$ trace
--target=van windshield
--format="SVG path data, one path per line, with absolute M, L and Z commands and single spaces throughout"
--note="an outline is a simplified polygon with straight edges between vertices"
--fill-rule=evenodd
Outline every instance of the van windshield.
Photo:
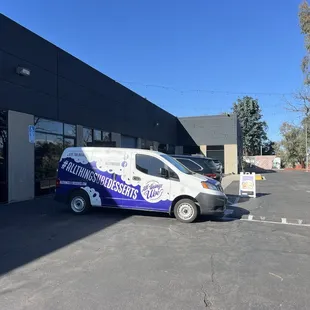
M 170 155 L 162 154 L 161 157 L 163 157 L 165 159 L 180 171 L 186 174 L 195 174 L 187 168 L 175 159 L 169 156 Z

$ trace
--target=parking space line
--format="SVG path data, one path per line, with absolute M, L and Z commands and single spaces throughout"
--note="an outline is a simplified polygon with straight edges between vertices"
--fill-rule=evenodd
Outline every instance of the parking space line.
M 247 221 L 263 223 L 277 224 L 286 225 L 294 226 L 305 227 L 310 227 L 310 224 L 299 224 L 299 223 L 279 222 L 264 220 L 256 220 L 252 218 L 250 221 L 250 219 L 242 218 L 239 220 L 243 221 Z

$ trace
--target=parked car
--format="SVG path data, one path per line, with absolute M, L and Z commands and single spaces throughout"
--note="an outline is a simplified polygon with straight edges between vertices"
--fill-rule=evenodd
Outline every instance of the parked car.
M 212 158 L 213 161 L 218 169 L 219 170 L 222 172 L 223 172 L 223 165 L 219 160 L 215 159 Z
M 73 147 L 65 149 L 59 163 L 55 199 L 68 204 L 73 212 L 77 214 L 82 214 L 86 212 L 92 207 L 112 207 L 120 209 L 131 209 L 171 213 L 181 222 L 189 223 L 194 221 L 199 214 L 222 217 L 227 203 L 227 198 L 219 182 L 191 171 L 174 158 L 159 152 L 135 149 L 95 147 Z
M 212 159 L 201 155 L 171 155 L 186 167 L 192 171 L 206 176 L 210 178 L 212 178 L 220 182 L 222 181 L 222 170 L 216 166 Z

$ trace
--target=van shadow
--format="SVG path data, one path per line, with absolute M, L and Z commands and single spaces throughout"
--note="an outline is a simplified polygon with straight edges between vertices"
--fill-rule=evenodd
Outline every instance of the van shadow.
M 198 222 L 204 222 L 208 221 L 217 222 L 223 222 L 239 220 L 245 215 L 247 215 L 251 213 L 246 209 L 239 207 L 232 206 L 228 206 L 223 217 L 217 217 L 210 215 L 204 215 L 199 217 L 197 221 Z

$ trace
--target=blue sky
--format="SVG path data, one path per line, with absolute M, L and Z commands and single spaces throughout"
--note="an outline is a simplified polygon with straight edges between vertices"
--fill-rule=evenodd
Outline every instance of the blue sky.
M 259 99 L 265 119 L 269 126 L 269 138 L 279 140 L 279 126 L 284 121 L 298 121 L 298 116 L 285 110 L 285 100 L 291 99 L 289 94 L 301 88 L 303 79 L 300 68 L 300 63 L 304 53 L 303 39 L 298 24 L 298 6 L 301 0 L 262 0 L 258 1 L 238 0 L 213 1 L 209 0 L 178 1 L 174 0 L 124 0 L 102 1 L 60 0 L 47 1 L 37 0 L 0 0 L 0 12 L 4 14 L 109 76 L 125 85 L 164 109 L 178 116 L 187 116 L 216 114 L 229 111 L 234 101 L 245 93 Z M 164 86 L 154 87 L 146 85 Z

